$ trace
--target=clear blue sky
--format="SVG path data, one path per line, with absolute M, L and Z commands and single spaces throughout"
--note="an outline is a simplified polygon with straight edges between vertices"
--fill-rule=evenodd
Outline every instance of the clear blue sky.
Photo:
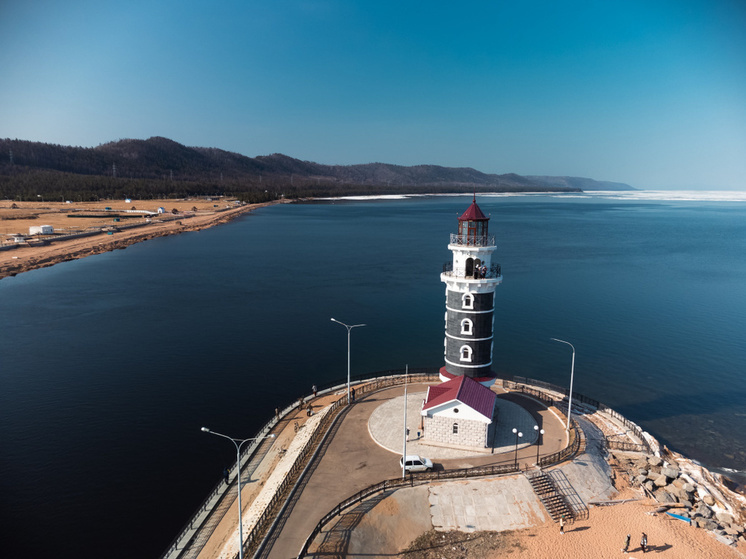
M 252 156 L 281 152 L 296 158 L 331 164 L 379 162 L 473 167 L 484 172 L 583 176 L 629 183 L 640 188 L 746 189 L 746 2 L 742 0 L 451 1 L 409 2 L 334 0 L 200 1 L 0 0 L 0 136 L 69 145 L 92 146 L 123 138 L 167 137 L 186 145 L 216 147 Z

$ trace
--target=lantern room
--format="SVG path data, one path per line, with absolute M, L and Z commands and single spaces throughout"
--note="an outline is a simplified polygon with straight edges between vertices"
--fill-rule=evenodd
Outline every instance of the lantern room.
M 488 226 L 489 218 L 481 211 L 474 198 L 473 202 L 465 212 L 459 217 L 458 234 L 460 238 L 460 244 L 476 246 L 483 246 L 488 236 Z

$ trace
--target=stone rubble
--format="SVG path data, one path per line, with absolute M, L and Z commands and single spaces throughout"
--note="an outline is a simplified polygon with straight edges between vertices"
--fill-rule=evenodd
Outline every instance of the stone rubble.
M 615 458 L 624 465 L 632 486 L 641 489 L 661 505 L 655 512 L 671 512 L 688 519 L 691 525 L 709 531 L 719 540 L 734 546 L 740 541 L 746 541 L 746 498 L 728 488 L 719 474 L 713 474 L 695 462 L 659 446 L 656 450 L 658 455 L 639 455 L 636 459 L 627 453 L 615 453 Z

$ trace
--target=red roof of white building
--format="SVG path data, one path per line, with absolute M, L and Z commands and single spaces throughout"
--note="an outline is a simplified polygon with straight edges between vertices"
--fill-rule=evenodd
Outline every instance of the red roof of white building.
M 428 388 L 427 396 L 422 408 L 423 411 L 451 402 L 456 401 L 471 408 L 491 420 L 495 404 L 496 394 L 478 382 L 466 376 L 460 376 L 436 386 L 432 386 Z
M 463 214 L 459 217 L 459 221 L 485 221 L 490 219 L 481 211 L 474 198 L 472 203 Z

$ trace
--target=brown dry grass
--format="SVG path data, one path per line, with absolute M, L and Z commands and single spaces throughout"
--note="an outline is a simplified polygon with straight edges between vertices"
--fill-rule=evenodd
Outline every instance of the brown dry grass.
M 143 221 L 139 218 L 123 220 L 117 224 L 111 217 L 99 219 L 67 218 L 73 207 L 90 212 L 103 213 L 106 207 L 111 207 L 112 211 L 128 209 L 134 206 L 138 209 L 155 211 L 160 205 L 169 212 L 175 208 L 180 212 L 189 211 L 196 207 L 197 211 L 180 219 L 165 222 L 158 218 L 152 218 L 151 223 L 137 228 L 119 230 L 110 235 L 104 234 L 53 243 L 45 246 L 20 246 L 11 250 L 0 251 L 0 278 L 74 259 L 124 248 L 135 243 L 162 236 L 203 229 L 227 222 L 247 212 L 271 203 L 237 206 L 228 200 L 189 199 L 185 200 L 158 200 L 106 201 L 78 204 L 22 202 L 3 201 L 0 205 L 0 234 L 20 233 L 27 234 L 31 225 L 52 225 L 56 231 L 76 227 L 80 230 L 92 227 L 119 226 Z M 14 203 L 18 208 L 11 208 Z M 71 226 L 70 221 L 77 222 Z

